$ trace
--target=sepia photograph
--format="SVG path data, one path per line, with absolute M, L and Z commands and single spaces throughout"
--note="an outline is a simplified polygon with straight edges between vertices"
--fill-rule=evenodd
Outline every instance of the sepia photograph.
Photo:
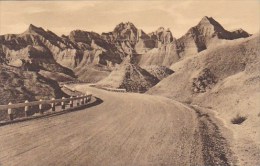
M 260 0 L 74 0 L 0 0 L 0 166 L 260 166 Z

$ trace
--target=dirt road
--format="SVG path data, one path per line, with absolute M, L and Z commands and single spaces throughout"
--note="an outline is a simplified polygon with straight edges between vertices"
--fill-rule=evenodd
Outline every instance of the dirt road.
M 24 122 L 0 127 L 0 165 L 6 166 L 15 165 L 23 165 L 27 166 L 32 165 L 83 165 L 147 165 L 201 165 L 218 163 L 228 165 L 225 153 L 215 155 L 214 152 L 207 151 L 212 142 L 214 143 L 219 142 L 216 140 L 204 145 L 206 137 L 200 131 L 201 124 L 196 112 L 175 101 L 166 98 L 141 94 L 121 93 L 110 92 L 88 87 L 78 84 L 77 89 L 84 92 L 87 91 L 92 92 L 96 97 L 101 99 L 103 102 L 95 106 L 86 109 L 57 116 Z M 211 155 L 212 157 L 211 161 L 207 161 Z

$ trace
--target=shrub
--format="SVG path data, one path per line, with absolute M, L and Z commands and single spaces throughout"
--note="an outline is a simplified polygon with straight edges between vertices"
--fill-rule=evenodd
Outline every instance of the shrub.
M 232 119 L 231 122 L 234 124 L 242 124 L 247 118 L 247 117 L 239 115 L 238 113 L 237 116 Z

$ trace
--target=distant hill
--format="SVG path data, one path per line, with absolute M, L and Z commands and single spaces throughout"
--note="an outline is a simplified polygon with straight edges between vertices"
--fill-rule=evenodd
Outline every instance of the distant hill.
M 155 39 L 159 38 L 159 43 L 156 47 L 142 55 L 140 57 L 139 65 L 143 66 L 152 65 L 163 65 L 168 67 L 186 57 L 195 55 L 197 53 L 207 49 L 211 44 L 214 45 L 225 40 L 232 40 L 240 38 L 246 38 L 252 35 L 241 29 L 237 30 L 233 32 L 230 32 L 226 30 L 215 20 L 211 17 L 204 16 L 197 25 L 189 29 L 187 33 L 178 39 L 173 38 L 170 32 L 162 28 L 151 34 Z M 161 37 L 157 35 L 157 37 L 153 34 L 160 34 L 161 31 Z
M 80 80 L 94 83 L 100 81 L 104 83 L 104 79 L 117 87 L 124 87 L 130 91 L 145 91 L 172 73 L 169 67 L 175 63 L 181 61 L 187 57 L 196 55 L 197 53 L 208 49 L 213 45 L 235 39 L 248 37 L 251 35 L 241 29 L 231 32 L 227 31 L 216 21 L 210 17 L 204 17 L 197 25 L 193 27 L 183 36 L 179 39 L 175 38 L 173 33 L 169 29 L 162 27 L 151 33 L 146 33 L 142 30 L 137 28 L 134 24 L 130 22 L 120 23 L 110 32 L 100 34 L 82 30 L 73 30 L 67 35 L 58 36 L 53 32 L 31 24 L 25 32 L 20 34 L 9 34 L 0 36 L 0 64 L 18 69 L 25 72 L 30 71 L 41 76 L 58 82 L 63 81 Z M 120 79 L 116 79 L 116 74 L 120 74 Z

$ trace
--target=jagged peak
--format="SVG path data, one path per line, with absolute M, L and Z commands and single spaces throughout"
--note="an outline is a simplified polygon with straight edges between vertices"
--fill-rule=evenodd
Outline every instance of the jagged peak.
M 69 33 L 70 38 L 72 36 L 79 36 L 77 37 L 81 36 L 82 37 L 88 35 L 86 36 L 93 37 L 100 37 L 100 34 L 96 33 L 97 32 L 89 31 L 82 30 L 76 29 L 78 30 L 74 30 Z
M 137 30 L 136 26 L 131 22 L 122 22 L 118 24 L 114 29 L 114 31 L 116 31 L 124 29 L 130 29 Z
M 243 32 L 248 33 L 248 32 L 241 28 L 239 28 L 231 30 L 231 32 Z
M 124 25 L 131 26 L 135 26 L 133 23 L 128 21 L 129 22 L 122 22 L 119 24 L 117 25 L 120 26 L 126 26 Z
M 209 19 L 212 19 L 212 17 L 205 16 L 200 20 L 203 21 L 208 21 L 209 23 Z
M 213 18 L 212 17 L 204 16 L 198 24 L 197 26 L 203 26 L 201 27 L 210 26 L 208 25 L 214 26 L 215 30 L 224 30 L 223 26 Z
M 43 28 L 35 26 L 36 25 L 30 24 L 28 28 L 27 32 L 37 32 L 35 33 L 41 32 L 45 32 L 45 30 Z
M 172 33 L 170 29 L 171 28 L 159 27 L 156 31 L 149 33 L 152 34 L 156 34 L 166 32 Z
M 93 31 L 89 31 L 78 29 L 74 30 L 73 30 L 69 33 L 93 33 L 97 34 L 97 33 Z
M 160 27 L 155 31 L 160 32 L 161 32 L 165 30 L 165 28 L 164 27 Z

